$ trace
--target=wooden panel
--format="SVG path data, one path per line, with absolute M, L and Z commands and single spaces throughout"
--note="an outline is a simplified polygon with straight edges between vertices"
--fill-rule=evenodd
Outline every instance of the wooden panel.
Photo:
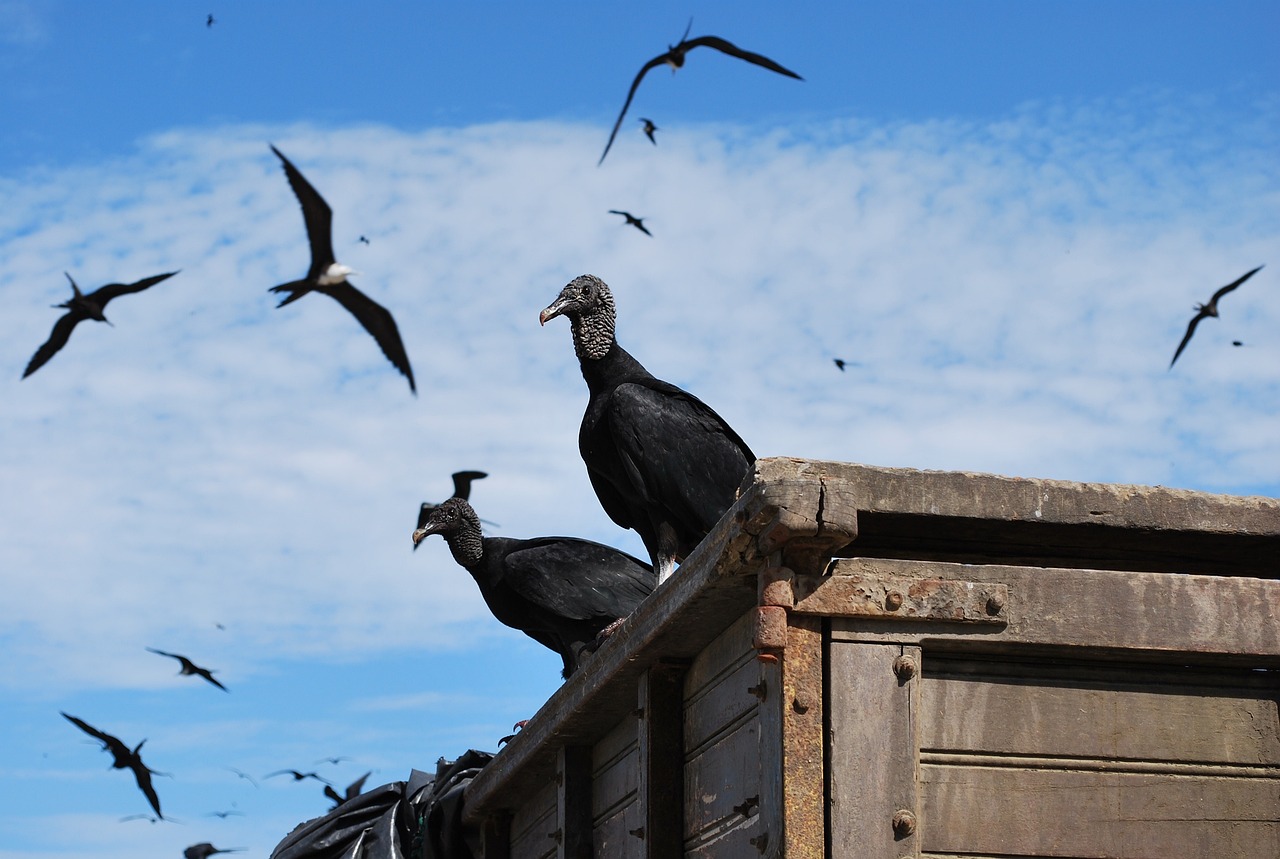
M 632 715 L 626 717 L 592 749 L 592 783 L 591 798 L 593 824 L 598 826 L 600 820 L 613 814 L 621 804 L 634 801 L 639 785 L 638 758 L 638 726 L 636 717 Z
M 517 808 L 512 816 L 510 826 L 511 840 L 510 859 L 543 859 L 555 856 L 557 845 L 554 837 L 557 827 L 556 817 L 557 809 L 557 783 L 549 780 L 542 788 L 527 798 L 525 802 Z
M 748 818 L 739 818 L 727 821 L 722 826 L 704 833 L 701 839 L 686 843 L 683 855 L 687 859 L 746 859 L 771 855 L 780 856 L 780 853 L 769 854 L 765 852 L 769 846 L 768 834 L 761 830 L 761 819 L 758 814 Z
M 1185 668 L 1181 676 L 1158 668 L 1129 666 L 1098 666 L 1079 669 L 1089 676 L 1073 678 L 1063 669 L 1053 678 L 1029 676 L 1035 666 L 1014 672 L 974 662 L 962 666 L 978 673 L 937 675 L 939 663 L 944 669 L 948 662 L 926 657 L 921 694 L 921 749 L 1089 758 L 1280 765 L 1280 676 L 1275 672 L 1224 672 L 1213 684 L 1201 673 Z M 1241 686 L 1229 686 L 1231 676 L 1239 679 Z
M 754 719 L 745 723 L 686 762 L 684 789 L 684 834 L 686 841 L 699 840 L 706 830 L 718 830 L 737 823 L 754 813 L 761 801 L 761 767 L 762 755 L 759 719 Z
M 648 841 L 644 824 L 643 809 L 633 793 L 631 801 L 617 808 L 606 818 L 597 822 L 593 832 L 593 842 L 594 856 L 598 859 L 645 859 Z
M 829 717 L 831 736 L 828 794 L 831 842 L 852 852 L 837 851 L 835 855 L 887 859 L 913 854 L 919 849 L 916 834 L 895 833 L 893 820 L 900 811 L 919 817 L 916 789 L 917 751 L 918 675 L 900 678 L 893 668 L 898 658 L 920 664 L 920 648 L 881 644 L 831 642 L 829 650 Z
M 932 852 L 1010 856 L 1122 857 L 1126 859 L 1169 859 L 1173 857 L 1213 857 L 1217 859 L 1255 859 L 1280 855 L 1280 778 L 1215 777 L 1144 773 L 1112 773 L 924 764 L 921 768 L 921 832 L 924 851 Z
M 585 746 L 562 746 L 560 752 L 559 781 L 557 798 L 556 859 L 592 859 L 592 748 Z
M 640 836 L 643 840 L 643 856 L 657 859 L 679 855 L 682 847 L 682 828 L 679 824 L 684 812 L 684 688 L 687 665 L 659 663 L 644 674 L 638 688 L 638 702 L 641 715 L 638 760 L 640 787 L 638 802 L 642 804 Z M 635 834 L 635 827 L 628 823 L 628 834 Z
M 949 563 L 857 558 L 839 560 L 832 565 L 832 576 L 871 574 L 1007 583 L 1010 606 L 1006 613 L 1007 627 L 957 627 L 952 623 L 920 621 L 908 623 L 886 619 L 841 618 L 832 620 L 832 637 L 841 640 L 929 641 L 986 642 L 1012 649 L 1012 645 L 1071 646 L 1185 654 L 1219 654 L 1237 659 L 1254 658 L 1274 666 L 1280 658 L 1280 580 L 1269 579 L 1001 566 L 973 566 Z M 808 580 L 802 587 L 820 589 L 823 582 Z M 798 575 L 797 593 L 802 586 Z

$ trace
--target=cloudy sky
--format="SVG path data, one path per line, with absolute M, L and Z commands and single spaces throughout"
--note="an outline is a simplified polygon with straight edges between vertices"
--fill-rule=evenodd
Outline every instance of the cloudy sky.
M 473 583 L 437 539 L 409 550 L 418 503 L 445 498 L 455 469 L 486 470 L 471 499 L 496 534 L 581 536 L 644 553 L 599 510 L 576 449 L 586 394 L 564 320 L 539 328 L 536 315 L 571 277 L 590 271 L 611 283 L 619 308 L 618 339 L 656 375 L 686 387 L 716 408 L 760 454 L 1280 496 L 1280 13 L 1272 2 L 871 3 L 654 2 L 610 9 L 582 3 L 0 2 L 0 298 L 0 578 L 0 791 L 0 857 L 167 857 L 201 840 L 264 857 L 296 823 L 327 810 L 317 784 L 276 778 L 255 787 L 229 770 L 318 769 L 341 787 L 370 769 L 377 785 L 497 740 L 558 687 L 559 658 L 490 618 Z M 333 206 L 336 254 L 361 273 L 353 282 L 395 314 L 418 382 L 417 398 L 348 313 L 318 294 L 277 311 L 268 287 L 303 276 L 309 261 L 301 215 L 268 142 L 287 154 Z M 681 35 L 692 13 L 692 35 L 716 34 L 798 71 L 801 83 L 699 48 L 679 73 L 650 72 L 603 167 L 596 164 L 635 71 Z M 47 366 L 19 379 L 70 294 L 64 270 L 86 288 L 177 270 L 179 275 L 107 308 L 113 327 L 86 321 Z M 61 709 L 145 748 L 170 825 L 119 820 L 149 810 L 130 778 L 57 714 Z M 1260 264 L 1269 266 L 1223 301 L 1170 372 L 1168 364 L 1198 301 Z M 218 671 L 225 694 L 145 647 L 181 652 Z M 650 239 L 607 210 L 643 216 Z M 640 132 L 641 115 L 660 126 L 655 147 Z

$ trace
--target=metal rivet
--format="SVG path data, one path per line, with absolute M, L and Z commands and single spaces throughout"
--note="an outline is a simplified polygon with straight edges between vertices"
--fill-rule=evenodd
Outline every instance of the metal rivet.
M 793 708 L 796 713 L 801 714 L 807 713 L 813 705 L 813 699 L 811 694 L 806 691 L 799 691 L 793 699 Z
M 767 688 L 765 683 L 763 680 L 758 684 L 747 688 L 747 692 L 755 696 L 762 701 L 766 699 L 767 695 Z
M 990 595 L 986 603 L 986 612 L 990 615 L 998 615 L 1004 607 L 1005 603 L 1004 597 L 998 593 Z
M 900 809 L 893 814 L 892 825 L 896 839 L 902 839 L 912 835 L 915 831 L 917 823 L 915 816 L 911 811 L 904 809 Z
M 756 847 L 761 854 L 767 849 L 769 837 L 767 831 L 758 836 L 753 837 L 749 839 L 749 843 Z
M 563 835 L 562 829 L 558 829 L 553 832 L 549 833 L 547 837 L 556 841 L 557 844 L 561 843 Z
M 896 658 L 892 665 L 892 669 L 899 679 L 905 681 L 913 677 L 917 672 L 917 666 L 915 661 L 911 656 L 901 655 Z
M 896 591 L 890 591 L 885 598 L 885 606 L 888 611 L 897 611 L 901 606 L 903 602 L 903 598 L 902 594 Z
M 639 827 L 634 829 L 629 830 L 629 834 L 642 840 L 644 839 L 645 832 L 643 827 Z

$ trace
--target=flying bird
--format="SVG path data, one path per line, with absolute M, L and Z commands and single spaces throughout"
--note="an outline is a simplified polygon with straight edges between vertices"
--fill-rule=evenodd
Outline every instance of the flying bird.
M 247 780 L 256 788 L 259 787 L 258 783 L 248 774 L 233 767 L 225 767 L 230 771 L 236 774 L 239 778 Z
M 335 789 L 331 786 L 324 787 L 324 795 L 335 802 L 335 808 L 352 799 L 360 795 L 365 782 L 370 775 L 372 771 L 366 773 L 348 786 L 345 790 L 345 795 L 339 795 Z
M 605 281 L 587 273 L 568 283 L 553 303 L 540 312 L 540 324 L 563 314 L 570 319 L 574 345 L 590 395 L 579 436 L 579 448 L 592 484 L 604 510 L 617 525 L 638 531 L 650 555 L 660 583 L 670 576 L 676 562 L 686 557 L 734 502 L 741 482 L 756 458 L 741 437 L 707 405 L 681 388 L 656 378 L 615 342 L 615 301 Z
M 282 307 L 302 297 L 310 291 L 317 291 L 333 298 L 352 314 L 375 340 L 388 360 L 407 378 L 412 392 L 417 393 L 412 370 L 396 324 L 390 312 L 361 292 L 347 280 L 348 275 L 359 274 L 336 260 L 332 245 L 331 221 L 332 212 L 328 204 L 290 161 L 272 144 L 271 149 L 280 159 L 289 182 L 300 204 L 310 245 L 311 265 L 305 278 L 272 287 L 270 291 L 289 293 L 277 307 Z
M 314 763 L 319 763 L 328 762 L 334 765 L 336 765 L 342 762 L 351 760 L 351 758 L 343 756 L 337 756 L 333 757 L 328 757 L 319 759 Z
M 485 472 L 471 470 L 454 472 L 452 476 L 454 488 L 452 497 L 460 498 L 464 500 L 469 500 L 471 485 L 474 480 L 482 479 L 488 476 Z M 415 530 L 423 528 L 432 512 L 439 505 L 428 502 L 423 502 L 420 507 L 419 513 Z M 415 540 L 412 549 L 416 551 L 421 542 Z
M 846 364 L 847 362 L 843 359 L 839 358 L 834 358 L 833 360 L 835 365 L 841 372 L 845 372 Z
M 148 768 L 141 759 L 140 750 L 146 739 L 142 740 L 131 750 L 119 739 L 95 728 L 80 719 L 60 711 L 65 718 L 86 733 L 103 743 L 103 748 L 113 755 L 112 769 L 129 769 L 133 771 L 138 786 L 155 812 L 157 818 L 163 819 L 158 797 L 152 785 L 151 774 L 160 774 Z
M 652 567 L 635 558 L 603 544 L 570 537 L 547 537 L 524 539 L 483 536 L 478 516 L 467 500 L 452 497 L 439 505 L 412 535 L 416 544 L 434 533 L 444 537 L 456 562 L 470 572 L 493 616 L 504 625 L 521 631 L 561 656 L 566 680 L 577 670 L 582 650 L 592 647 L 603 629 L 631 613 L 656 585 Z
M 224 820 L 230 816 L 244 816 L 244 812 L 237 810 L 227 810 L 225 811 L 216 811 L 208 813 L 206 816 L 210 816 L 217 817 Z
M 361 235 L 358 240 L 361 243 L 368 245 L 370 244 L 370 240 L 365 236 Z
M 1200 321 L 1207 317 L 1219 317 L 1218 302 L 1224 295 L 1235 289 L 1247 280 L 1264 266 L 1258 266 L 1231 283 L 1217 290 L 1207 304 L 1199 304 L 1195 306 L 1196 314 L 1190 322 L 1183 338 L 1176 350 L 1169 367 L 1170 370 L 1190 340 Z
M 609 210 L 609 213 L 621 215 L 626 219 L 626 225 L 632 225 L 642 232 L 651 237 L 653 236 L 643 224 L 643 219 L 635 217 L 630 212 L 615 210 Z
M 207 15 L 206 24 L 206 28 L 211 28 L 215 22 L 215 17 L 211 13 Z
M 661 129 L 655 125 L 651 119 L 645 118 L 640 118 L 640 122 L 644 123 L 643 132 L 653 144 L 656 145 L 656 140 L 654 136 L 654 132 Z
M 194 664 L 190 659 L 181 655 L 147 647 L 147 651 L 160 655 L 176 659 L 181 663 L 180 676 L 195 675 L 202 677 L 210 683 L 224 691 L 228 691 L 225 686 L 212 676 L 212 671 Z
M 303 773 L 292 769 L 284 769 L 266 775 L 264 778 L 268 778 L 284 774 L 291 775 L 295 781 L 300 781 L 309 778 L 313 778 L 327 785 L 331 785 L 328 781 L 314 772 Z
M 706 46 L 786 76 L 799 80 L 804 80 L 799 75 L 762 55 L 746 51 L 721 38 L 714 36 L 701 36 L 691 40 L 687 38 L 692 22 L 692 18 L 685 32 L 677 44 L 669 47 L 668 51 L 648 61 L 635 76 L 621 111 L 616 121 L 606 146 L 598 164 L 602 164 L 616 136 L 637 89 L 647 72 L 656 67 L 665 64 L 671 66 L 673 73 L 684 65 L 686 53 L 696 47 Z
M 144 820 L 153 824 L 160 822 L 176 822 L 169 818 L 164 818 L 146 814 L 134 814 L 120 817 L 118 822 L 129 822 L 135 820 Z
M 185 848 L 183 855 L 185 859 L 205 859 L 218 853 L 239 852 L 243 852 L 244 848 L 240 848 L 220 849 L 208 842 L 201 842 Z
M 90 319 L 111 324 L 103 314 L 107 303 L 118 296 L 140 292 L 178 273 L 176 271 L 146 278 L 131 284 L 114 283 L 105 285 L 87 294 L 83 293 L 69 274 L 64 272 L 73 290 L 73 297 L 67 301 L 53 307 L 68 309 L 66 313 L 56 322 L 47 341 L 39 347 L 24 371 L 23 378 L 31 375 L 66 345 L 73 330 L 79 322 Z

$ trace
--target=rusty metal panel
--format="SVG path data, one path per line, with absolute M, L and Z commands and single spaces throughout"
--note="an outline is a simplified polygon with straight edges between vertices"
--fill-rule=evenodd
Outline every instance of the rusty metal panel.
M 939 621 L 984 624 L 1006 624 L 1009 611 L 1009 587 L 1002 583 L 976 582 L 959 579 L 901 576 L 879 571 L 863 571 L 854 574 L 822 577 L 802 576 L 795 581 L 796 612 L 817 615 Z

